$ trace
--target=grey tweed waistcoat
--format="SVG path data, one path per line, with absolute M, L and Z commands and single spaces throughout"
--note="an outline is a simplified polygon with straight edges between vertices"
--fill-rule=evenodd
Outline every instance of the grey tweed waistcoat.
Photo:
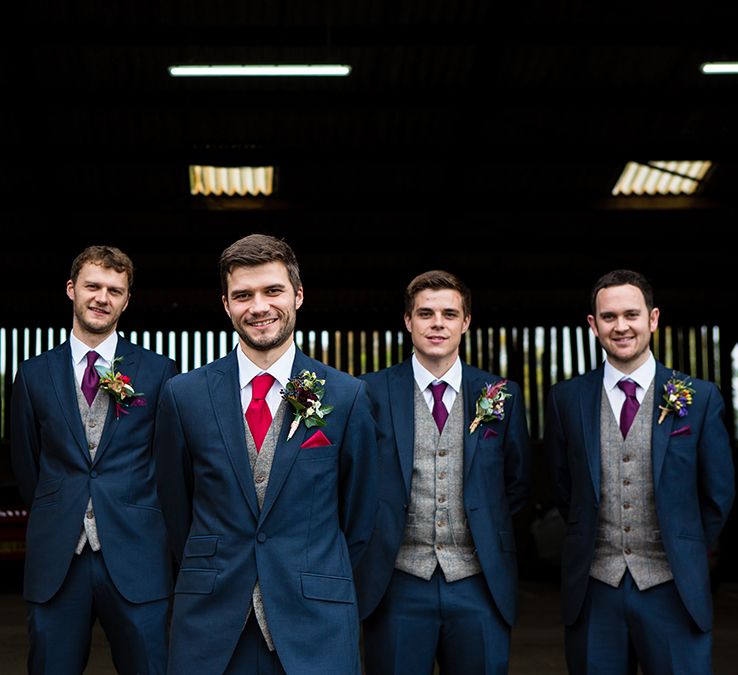
M 80 386 L 76 386 L 77 401 L 85 433 L 91 463 L 94 462 L 98 446 L 103 432 L 110 403 L 110 395 L 104 392 L 98 391 L 91 406 L 86 400 Z M 90 496 L 83 521 L 82 530 L 75 551 L 78 555 L 82 552 L 86 542 L 89 542 L 91 549 L 97 552 L 101 548 L 92 500 Z
M 271 469 L 279 435 L 285 415 L 286 403 L 282 401 L 265 437 L 261 448 L 258 452 L 249 427 L 244 415 L 244 423 L 250 464 L 259 507 L 262 508 L 269 481 Z M 252 596 L 252 606 L 259 626 L 270 651 L 275 649 L 271 633 L 269 628 L 258 578 Z
M 627 567 L 640 591 L 673 579 L 661 539 L 655 504 L 652 468 L 651 438 L 654 403 L 654 385 L 652 381 L 625 440 L 623 438 L 606 393 L 603 389 L 600 413 L 601 455 L 601 491 L 598 528 L 594 559 L 590 571 L 591 576 L 614 587 L 618 587 Z
M 408 516 L 402 543 L 395 562 L 395 569 L 429 580 L 439 563 L 448 583 L 480 573 L 481 569 L 465 515 L 463 500 L 463 440 L 464 436 L 463 393 L 457 395 L 442 432 L 439 431 L 421 391 L 416 384 L 414 398 L 415 433 L 411 492 Z

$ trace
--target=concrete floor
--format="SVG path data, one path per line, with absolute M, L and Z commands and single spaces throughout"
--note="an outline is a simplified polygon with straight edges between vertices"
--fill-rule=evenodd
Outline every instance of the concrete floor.
M 521 615 L 519 624 L 513 632 L 510 675 L 564 675 L 566 671 L 564 663 L 562 633 L 558 612 L 558 590 L 555 584 L 526 581 L 521 584 Z M 719 586 L 715 599 L 714 658 L 714 675 L 736 675 L 738 660 L 738 583 L 724 583 Z M 0 672 L 4 675 L 23 675 L 25 671 L 26 633 L 24 604 L 16 589 L 0 587 Z M 114 675 L 115 671 L 112 665 L 106 641 L 101 629 L 96 625 L 93 640 L 93 647 L 86 675 Z

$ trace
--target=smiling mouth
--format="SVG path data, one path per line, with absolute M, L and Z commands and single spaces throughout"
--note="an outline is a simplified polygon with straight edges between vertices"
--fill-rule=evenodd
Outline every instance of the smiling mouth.
M 248 325 L 252 327 L 261 328 L 272 324 L 278 320 L 275 318 L 266 319 L 257 321 L 248 322 Z

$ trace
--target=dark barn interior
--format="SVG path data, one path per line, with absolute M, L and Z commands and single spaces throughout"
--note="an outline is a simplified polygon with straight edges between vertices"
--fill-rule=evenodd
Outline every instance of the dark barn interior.
M 119 327 L 124 330 L 222 331 L 230 328 L 221 306 L 217 261 L 223 247 L 256 231 L 287 239 L 299 258 L 306 292 L 297 327 L 305 331 L 402 331 L 402 291 L 412 276 L 432 268 L 448 269 L 466 280 L 473 293 L 473 328 L 586 327 L 590 287 L 602 273 L 619 267 L 640 270 L 653 282 L 663 325 L 678 331 L 707 325 L 704 371 L 718 374 L 735 448 L 733 353 L 738 343 L 738 321 L 734 308 L 736 251 L 732 242 L 738 204 L 738 77 L 704 76 L 702 62 L 738 59 L 735 31 L 738 10 L 722 2 L 670 8 L 605 6 L 571 0 L 490 3 L 477 0 L 318 2 L 309 1 L 100 3 L 71 1 L 18 4 L 5 10 L 0 77 L 4 93 L 0 193 L 3 225 L 0 252 L 0 329 L 68 328 L 71 312 L 63 291 L 73 257 L 88 244 L 104 243 L 122 247 L 137 265 L 133 299 Z M 627 161 L 704 160 L 713 163 L 693 195 L 613 196 L 611 192 Z M 271 196 L 206 196 L 190 194 L 189 165 L 275 166 L 274 190 Z M 348 63 L 349 77 L 172 78 L 167 71 L 171 65 Z M 536 494 L 520 521 L 522 575 L 557 577 L 537 556 L 529 529 L 551 504 L 540 448 L 540 404 L 553 380 L 545 373 L 534 389 L 532 433 L 537 451 Z M 738 582 L 735 514 L 721 541 L 720 580 Z M 7 420 L 3 428 L 0 482 L 12 494 Z M 511 349 L 510 378 L 524 377 L 525 358 Z M 675 340 L 674 365 L 689 363 L 689 346 Z M 3 375 L 4 402 L 10 399 L 12 376 Z M 483 357 L 484 367 L 497 368 L 500 356 Z

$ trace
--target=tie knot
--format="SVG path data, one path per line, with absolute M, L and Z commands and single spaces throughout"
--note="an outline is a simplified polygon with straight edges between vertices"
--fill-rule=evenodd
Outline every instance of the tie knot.
M 434 402 L 438 403 L 441 402 L 445 391 L 447 387 L 447 382 L 438 382 L 440 383 L 430 384 L 431 392 L 433 396 Z
M 271 374 L 265 373 L 255 376 L 252 380 L 252 399 L 257 400 L 265 399 L 275 379 Z
M 626 397 L 634 397 L 637 389 L 637 385 L 634 381 L 627 379 L 623 379 L 617 383 L 617 386 L 625 393 Z
M 87 363 L 88 367 L 92 368 L 95 364 L 99 356 L 97 352 L 93 350 L 89 350 L 86 356 L 87 358 Z

